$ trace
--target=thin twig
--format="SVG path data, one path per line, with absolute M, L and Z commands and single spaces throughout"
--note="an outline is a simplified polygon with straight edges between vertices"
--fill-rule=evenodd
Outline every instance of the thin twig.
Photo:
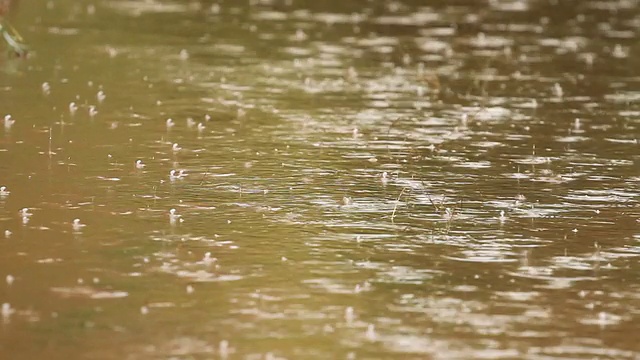
M 404 187 L 401 191 L 396 200 L 396 205 L 395 203 L 394 208 L 391 217 L 391 221 L 393 224 L 396 213 L 399 202 L 401 197 L 404 193 L 407 188 L 408 190 L 408 187 Z
M 203 184 L 208 173 L 209 169 L 207 169 L 203 175 L 203 176 L 199 185 L 203 185 Z

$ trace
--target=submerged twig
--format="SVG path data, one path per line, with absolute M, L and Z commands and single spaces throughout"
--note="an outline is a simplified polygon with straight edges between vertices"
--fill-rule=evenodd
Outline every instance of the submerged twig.
M 408 187 L 404 187 L 401 191 L 396 200 L 396 205 L 395 203 L 394 208 L 391 217 L 391 221 L 393 224 L 397 210 L 398 204 L 402 195 L 403 195 L 406 189 L 408 189 Z
M 200 186 L 204 184 L 205 178 L 207 177 L 209 170 L 208 168 L 203 175 L 203 176 L 199 185 L 200 185 Z

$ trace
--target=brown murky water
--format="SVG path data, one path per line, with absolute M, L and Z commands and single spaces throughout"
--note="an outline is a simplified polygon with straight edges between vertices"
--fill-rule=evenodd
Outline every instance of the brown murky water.
M 543 1 L 435 2 L 261 1 L 24 1 L 8 16 L 33 49 L 30 59 L 2 59 L 0 79 L 0 116 L 8 115 L 0 132 L 0 250 L 0 301 L 3 305 L 0 332 L 1 359 L 640 359 L 640 104 L 638 56 L 640 13 L 636 1 Z

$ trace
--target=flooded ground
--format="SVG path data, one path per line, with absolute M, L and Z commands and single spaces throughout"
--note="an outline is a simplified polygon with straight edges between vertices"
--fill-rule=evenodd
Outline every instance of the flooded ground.
M 640 301 L 640 70 L 637 65 L 640 14 L 636 1 L 491 1 L 487 3 L 438 1 L 262 1 L 23 1 L 6 16 L 33 49 L 29 59 L 3 58 L 0 85 L 0 186 L 0 302 L 2 306 L 0 358 L 10 359 L 639 359 Z

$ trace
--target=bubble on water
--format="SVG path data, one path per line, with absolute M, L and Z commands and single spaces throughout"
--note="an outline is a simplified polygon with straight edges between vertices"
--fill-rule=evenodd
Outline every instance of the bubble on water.
M 9 274 L 6 277 L 6 282 L 8 286 L 10 286 L 14 283 L 15 279 L 13 275 Z
M 147 315 L 149 312 L 149 308 L 146 306 L 142 306 L 140 309 L 140 313 L 143 315 Z
M 186 290 L 187 294 L 192 294 L 194 291 L 194 287 L 191 285 L 187 285 Z
M 180 52 L 179 56 L 181 60 L 185 61 L 189 59 L 190 56 L 188 51 L 186 49 L 182 49 Z

